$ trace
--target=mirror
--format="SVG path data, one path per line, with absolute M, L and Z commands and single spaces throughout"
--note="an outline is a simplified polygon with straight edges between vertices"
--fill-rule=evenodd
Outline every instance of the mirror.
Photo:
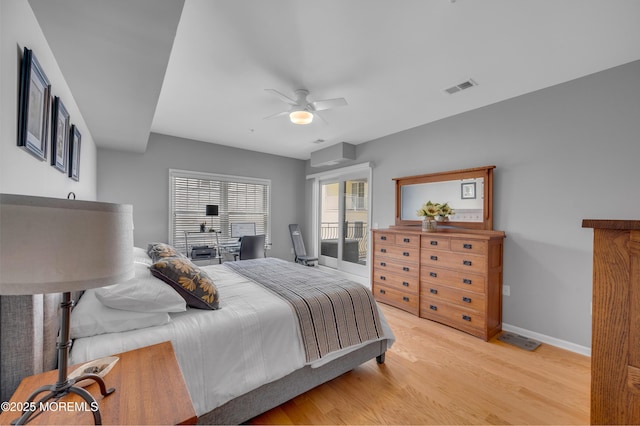
M 493 170 L 496 166 L 487 166 L 478 168 L 459 170 L 399 178 L 395 178 L 396 184 L 396 225 L 420 225 L 422 219 L 415 213 L 422 205 L 428 201 L 435 203 L 448 203 L 456 213 L 450 217 L 446 225 L 476 229 L 492 230 L 492 196 Z

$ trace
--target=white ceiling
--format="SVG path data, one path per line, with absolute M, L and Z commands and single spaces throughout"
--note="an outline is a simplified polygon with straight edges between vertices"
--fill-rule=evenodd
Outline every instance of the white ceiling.
M 640 0 L 263 0 L 29 0 L 98 146 L 141 152 L 146 149 L 149 131 L 307 160 L 310 152 L 339 142 L 360 143 L 640 59 Z M 295 89 L 308 89 L 310 101 L 345 97 L 349 106 L 323 112 L 322 119 L 305 126 L 291 124 L 286 116 L 267 121 L 263 118 L 289 107 L 266 89 L 273 88 L 293 98 Z M 479 85 L 451 96 L 444 89 L 471 78 Z

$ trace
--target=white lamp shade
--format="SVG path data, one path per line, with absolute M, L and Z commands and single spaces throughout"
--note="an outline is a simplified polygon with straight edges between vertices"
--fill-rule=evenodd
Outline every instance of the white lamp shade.
M 125 281 L 134 277 L 133 256 L 133 225 L 132 206 L 97 202 L 60 199 L 18 195 L 0 194 L 0 295 L 19 295 L 79 291 Z

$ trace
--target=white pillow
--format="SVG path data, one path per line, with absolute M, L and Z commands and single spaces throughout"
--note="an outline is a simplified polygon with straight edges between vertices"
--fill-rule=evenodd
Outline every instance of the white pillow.
M 170 321 L 169 314 L 165 312 L 161 313 L 145 313 L 119 310 L 106 307 L 96 298 L 94 289 L 90 289 L 85 292 L 71 313 L 70 328 L 70 335 L 72 339 L 108 333 L 112 333 L 144 328 L 165 324 Z
M 181 312 L 186 310 L 186 302 L 184 298 L 170 286 L 152 275 L 150 270 L 146 265 L 134 263 L 135 276 L 133 279 L 122 283 L 96 289 L 96 296 L 101 303 L 110 308 L 138 312 Z
M 151 257 L 150 257 L 145 249 L 137 247 L 133 247 L 133 260 L 135 264 L 139 263 L 147 265 L 151 265 L 153 263 Z

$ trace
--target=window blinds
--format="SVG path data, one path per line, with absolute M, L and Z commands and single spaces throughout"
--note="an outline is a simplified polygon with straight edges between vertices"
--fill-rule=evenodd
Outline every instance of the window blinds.
M 199 232 L 201 223 L 205 223 L 206 231 L 212 228 L 219 233 L 220 242 L 231 241 L 231 223 L 255 223 L 256 234 L 265 234 L 266 241 L 270 243 L 270 181 L 266 180 L 201 173 L 170 170 L 170 243 L 180 251 L 186 254 L 185 232 Z M 207 204 L 219 205 L 219 216 L 205 216 Z M 212 239 L 208 241 L 200 239 L 198 244 L 206 245 L 215 241 L 215 234 L 211 233 Z M 191 239 L 188 245 L 193 245 Z

